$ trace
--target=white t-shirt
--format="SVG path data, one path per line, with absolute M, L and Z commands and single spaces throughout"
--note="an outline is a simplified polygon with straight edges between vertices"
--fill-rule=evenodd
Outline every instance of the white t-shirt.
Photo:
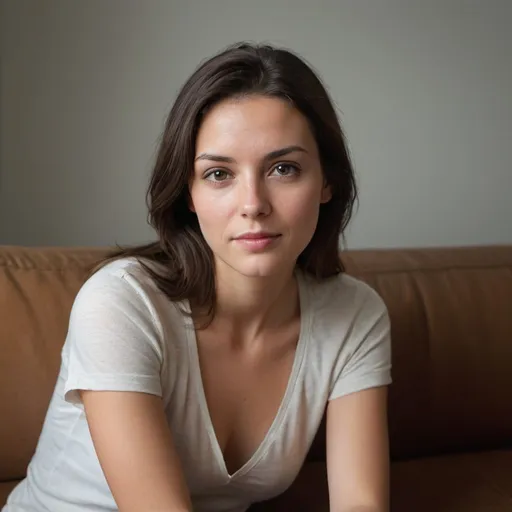
M 135 259 L 123 259 L 108 264 L 91 277 L 80 290 L 73 305 L 67 337 L 63 347 L 61 368 L 35 454 L 29 466 L 27 476 L 11 493 L 3 512 L 102 512 L 118 510 L 98 461 L 77 389 L 147 392 L 162 397 L 168 422 L 176 445 L 193 503 L 194 512 L 242 512 L 254 502 L 268 499 L 282 492 L 291 484 L 301 467 L 319 426 L 328 401 L 356 391 L 390 383 L 390 327 L 386 308 L 377 293 L 364 283 L 344 274 L 319 282 L 297 270 L 301 315 L 300 336 L 288 385 L 278 412 L 266 436 L 251 458 L 234 474 L 228 473 L 210 418 L 202 385 L 195 334 L 192 321 L 162 294 Z

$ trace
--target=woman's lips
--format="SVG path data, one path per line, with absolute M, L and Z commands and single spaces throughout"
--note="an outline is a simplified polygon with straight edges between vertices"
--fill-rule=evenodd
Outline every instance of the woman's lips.
M 280 235 L 268 234 L 246 234 L 239 237 L 233 240 L 238 244 L 250 251 L 255 252 L 261 251 L 267 248 L 271 245 L 275 243 L 280 237 Z

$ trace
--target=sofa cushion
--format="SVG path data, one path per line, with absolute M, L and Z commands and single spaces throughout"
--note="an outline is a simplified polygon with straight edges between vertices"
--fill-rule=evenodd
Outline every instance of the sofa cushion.
M 484 512 L 503 512 L 512 510 L 512 450 L 504 450 L 478 453 L 436 457 L 395 463 L 392 468 L 392 497 L 393 503 L 392 512 Z

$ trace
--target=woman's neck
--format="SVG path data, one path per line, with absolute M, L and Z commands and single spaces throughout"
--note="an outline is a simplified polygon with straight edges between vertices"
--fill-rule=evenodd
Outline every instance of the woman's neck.
M 216 278 L 216 307 L 214 321 L 215 325 L 243 340 L 251 341 L 256 339 L 269 330 L 277 330 L 297 319 L 300 314 L 298 285 L 292 269 L 269 277 L 247 277 L 231 269 L 218 268 Z

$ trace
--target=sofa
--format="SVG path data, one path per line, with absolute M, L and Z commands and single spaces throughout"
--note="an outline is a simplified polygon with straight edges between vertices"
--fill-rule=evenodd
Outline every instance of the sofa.
M 393 512 L 512 512 L 512 246 L 475 247 L 346 251 L 341 256 L 349 273 L 364 280 L 377 290 L 388 306 L 392 324 L 393 378 L 389 398 L 389 418 L 391 453 L 391 500 Z M 14 484 L 23 477 L 35 447 L 59 368 L 61 347 L 65 337 L 72 302 L 90 267 L 105 254 L 105 248 L 40 248 L 0 246 L 0 509 Z M 301 472 L 290 489 L 273 501 L 256 505 L 253 510 L 328 511 L 325 459 L 325 432 L 321 427 Z

